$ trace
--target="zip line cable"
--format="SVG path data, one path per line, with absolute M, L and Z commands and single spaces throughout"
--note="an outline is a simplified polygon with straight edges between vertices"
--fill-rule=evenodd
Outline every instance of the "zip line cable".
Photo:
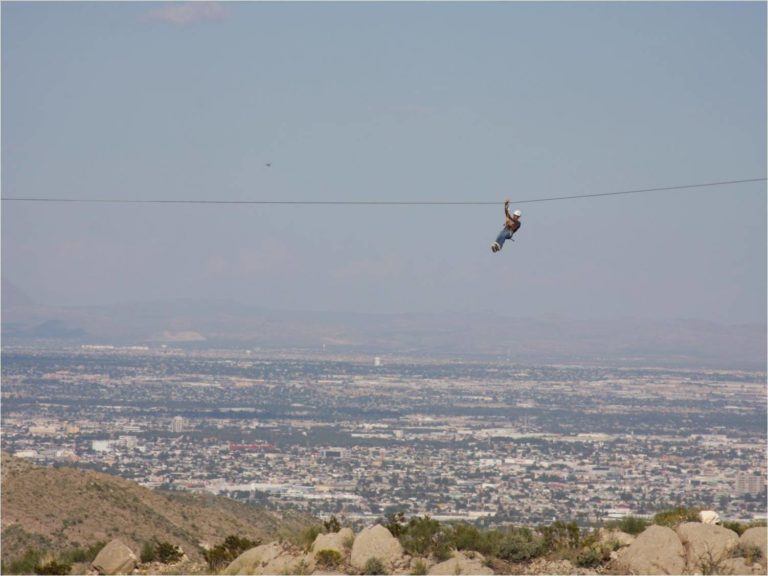
M 424 205 L 499 205 L 501 201 L 412 201 L 356 200 L 344 201 L 312 200 L 222 200 L 166 199 L 123 199 L 89 198 L 1 197 L 2 202 L 55 203 L 93 203 L 116 204 L 199 204 L 262 205 L 350 205 L 373 206 L 392 206 L 405 205 L 409 206 Z M 700 183 L 683 185 L 630 190 L 529 199 L 510 201 L 512 205 L 531 203 L 623 195 L 668 191 L 761 182 L 765 182 L 768 178 L 758 178 Z

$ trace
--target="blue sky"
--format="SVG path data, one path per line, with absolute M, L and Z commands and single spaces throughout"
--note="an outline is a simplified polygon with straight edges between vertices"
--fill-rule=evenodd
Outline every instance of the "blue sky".
M 564 315 L 581 318 L 695 318 L 729 322 L 766 320 L 766 184 L 523 205 L 523 226 L 515 242 L 496 255 L 488 249 L 503 223 L 502 201 L 756 177 L 766 175 L 766 5 L 758 2 L 610 3 L 324 3 L 90 3 L 2 2 L 2 185 L 4 197 L 44 197 L 339 200 L 499 200 L 499 207 L 177 206 L 2 203 L 2 274 L 38 302 L 63 306 L 177 298 L 232 299 L 269 308 L 385 312 L 497 311 L 514 316 Z

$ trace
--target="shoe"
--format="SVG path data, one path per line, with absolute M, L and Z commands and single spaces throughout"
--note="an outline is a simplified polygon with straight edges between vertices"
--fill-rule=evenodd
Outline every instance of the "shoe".
M 499 251 L 501 248 L 501 246 L 496 242 L 494 242 L 491 246 L 491 248 L 494 253 Z

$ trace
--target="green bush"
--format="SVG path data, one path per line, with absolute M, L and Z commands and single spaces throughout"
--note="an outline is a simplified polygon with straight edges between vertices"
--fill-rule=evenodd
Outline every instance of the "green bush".
M 524 562 L 542 555 L 546 552 L 546 547 L 544 539 L 535 537 L 531 531 L 525 528 L 513 528 L 503 535 L 498 547 L 497 557 L 508 562 Z
M 394 537 L 398 537 L 402 534 L 406 527 L 405 516 L 404 512 L 401 511 L 388 515 L 386 521 L 384 525 L 390 532 Z
M 595 568 L 610 560 L 610 550 L 607 548 L 600 545 L 593 545 L 581 549 L 576 556 L 575 560 L 575 564 L 580 567 L 587 568 Z
M 340 531 L 341 527 L 340 523 L 336 517 L 333 514 L 329 520 L 323 522 L 324 528 L 326 532 L 331 533 L 335 533 Z
M 36 564 L 33 568 L 35 574 L 42 575 L 66 575 L 70 573 L 72 565 L 68 563 L 60 562 L 55 560 L 51 560 L 42 564 Z
M 365 575 L 387 575 L 386 569 L 383 563 L 380 559 L 376 558 L 369 558 L 366 562 L 363 569 L 362 574 Z
M 411 555 L 425 556 L 433 552 L 439 538 L 442 528 L 439 522 L 426 515 L 423 517 L 413 517 L 405 526 L 401 531 L 399 538 L 405 552 Z
M 745 530 L 746 532 L 747 526 L 739 522 L 733 521 L 726 521 L 722 522 L 722 526 L 731 530 L 735 531 L 740 537 Z
M 324 568 L 331 569 L 338 567 L 342 562 L 343 558 L 339 551 L 332 549 L 323 549 L 316 553 L 317 564 Z
M 157 561 L 166 564 L 172 564 L 179 561 L 183 555 L 181 548 L 169 542 L 156 542 L 155 552 Z
M 318 526 L 313 526 L 308 528 L 302 532 L 298 544 L 307 551 L 311 547 L 318 535 L 323 532 L 322 527 Z
M 699 522 L 699 508 L 690 508 L 682 506 L 662 511 L 656 514 L 653 519 L 653 523 L 659 525 L 674 528 L 680 524 L 686 522 Z
M 649 523 L 647 520 L 634 516 L 627 516 L 618 521 L 617 528 L 621 531 L 633 535 L 637 535 L 643 532 L 647 527 Z
M 17 558 L 11 561 L 8 569 L 8 573 L 13 574 L 33 574 L 36 566 L 40 564 L 44 554 L 44 552 L 36 549 L 28 548 L 20 558 Z
M 254 541 L 246 538 L 242 538 L 235 535 L 231 535 L 226 537 L 223 542 L 203 552 L 204 559 L 205 559 L 211 572 L 214 573 L 227 565 L 245 551 L 257 546 L 261 543 L 259 540 Z
M 156 544 L 153 542 L 144 542 L 140 554 L 140 563 L 147 563 L 154 562 L 157 558 Z
M 427 568 L 426 564 L 423 560 L 419 559 L 414 562 L 413 567 L 411 573 L 412 576 L 423 576 L 427 574 Z
M 77 563 L 85 563 L 93 561 L 100 551 L 107 543 L 103 541 L 99 541 L 84 549 L 79 547 L 67 551 L 60 555 L 60 560 L 63 562 L 72 564 Z
M 578 548 L 581 541 L 581 536 L 579 528 L 575 522 L 565 523 L 557 521 L 548 526 L 539 527 L 539 531 L 543 537 L 545 549 L 549 552 L 566 549 L 573 549 Z

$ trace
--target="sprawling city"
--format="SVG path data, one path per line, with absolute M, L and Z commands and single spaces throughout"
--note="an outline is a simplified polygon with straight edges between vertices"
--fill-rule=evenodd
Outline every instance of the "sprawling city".
M 747 521 L 766 518 L 766 375 L 762 372 L 585 366 L 529 366 L 502 360 L 306 354 L 252 350 L 200 350 L 155 346 L 125 347 L 88 345 L 53 348 L 5 347 L 2 356 L 2 450 L 44 465 L 78 467 L 103 471 L 155 488 L 215 493 L 277 509 L 291 507 L 324 517 L 335 515 L 349 522 L 368 522 L 399 511 L 442 519 L 465 519 L 485 525 L 541 523 L 569 519 L 584 526 L 628 515 L 647 515 L 676 504 L 711 507 L 728 519 Z

